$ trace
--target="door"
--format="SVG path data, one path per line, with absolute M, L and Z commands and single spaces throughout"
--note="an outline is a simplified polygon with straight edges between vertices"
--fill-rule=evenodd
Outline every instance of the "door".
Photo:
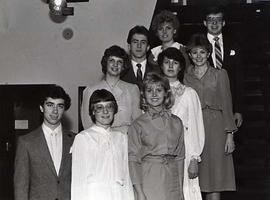
M 0 85 L 0 200 L 13 200 L 13 182 L 14 164 L 14 160 L 16 148 L 16 141 L 19 136 L 24 135 L 37 128 L 42 122 L 42 116 L 39 109 L 39 104 L 40 96 L 42 92 L 48 85 Z

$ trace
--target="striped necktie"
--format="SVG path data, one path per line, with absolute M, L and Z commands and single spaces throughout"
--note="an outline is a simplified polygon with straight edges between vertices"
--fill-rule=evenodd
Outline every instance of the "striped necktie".
M 141 86 L 143 81 L 141 68 L 142 66 L 139 62 L 137 65 L 136 63 L 137 69 L 137 81 L 140 86 Z
M 215 37 L 214 39 L 215 43 L 214 42 L 215 50 L 215 59 L 216 67 L 217 69 L 221 69 L 222 67 L 223 62 L 221 48 L 219 41 L 219 37 Z

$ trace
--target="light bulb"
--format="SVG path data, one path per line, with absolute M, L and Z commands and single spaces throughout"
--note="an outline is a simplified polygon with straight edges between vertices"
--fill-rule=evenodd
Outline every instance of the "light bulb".
M 67 6 L 67 4 L 66 0 L 50 0 L 49 3 L 49 8 L 51 13 L 55 15 L 63 15 L 63 12 L 64 8 L 68 7 Z

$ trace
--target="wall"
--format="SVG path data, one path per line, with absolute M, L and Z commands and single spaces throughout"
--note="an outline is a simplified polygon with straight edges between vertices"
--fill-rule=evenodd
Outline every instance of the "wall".
M 66 116 L 71 122 L 71 129 L 77 132 L 78 108 L 78 86 L 85 85 L 91 85 L 97 82 L 101 77 L 101 71 L 100 60 L 105 49 L 113 44 L 117 44 L 126 48 L 126 39 L 128 31 L 133 25 L 140 24 L 149 27 L 156 2 L 156 0 L 90 0 L 90 2 L 75 3 L 68 5 L 74 7 L 75 15 L 67 17 L 63 22 L 53 22 L 48 13 L 48 5 L 42 0 L 0 0 L 0 84 L 36 84 L 55 83 L 63 86 L 70 95 L 72 99 L 72 105 Z M 70 28 L 74 31 L 74 35 L 72 39 L 68 40 L 63 39 L 62 32 L 65 28 Z

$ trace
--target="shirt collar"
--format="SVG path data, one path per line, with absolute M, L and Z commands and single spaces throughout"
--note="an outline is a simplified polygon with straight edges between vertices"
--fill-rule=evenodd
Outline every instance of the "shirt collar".
M 160 111 L 157 111 L 153 109 L 150 107 L 148 109 L 148 113 L 151 118 L 154 119 L 158 118 L 159 117 L 163 118 L 167 118 L 167 119 L 171 117 L 171 111 L 166 109 L 165 108 Z
M 57 134 L 61 134 L 62 132 L 62 126 L 60 122 L 60 125 L 58 127 L 53 130 L 44 123 L 42 125 L 42 129 L 44 133 L 44 134 L 48 135 L 53 133 Z
M 141 70 L 143 74 L 145 73 L 147 60 L 146 59 L 138 64 L 141 64 Z M 139 62 L 135 62 L 134 60 L 131 60 L 134 73 L 137 74 L 137 66 L 136 66 L 138 63 Z
M 207 37 L 211 44 L 215 42 L 214 38 L 217 37 L 219 38 L 219 42 L 222 43 L 223 43 L 223 37 L 221 32 L 218 36 L 216 36 L 212 35 L 208 33 L 207 32 Z

